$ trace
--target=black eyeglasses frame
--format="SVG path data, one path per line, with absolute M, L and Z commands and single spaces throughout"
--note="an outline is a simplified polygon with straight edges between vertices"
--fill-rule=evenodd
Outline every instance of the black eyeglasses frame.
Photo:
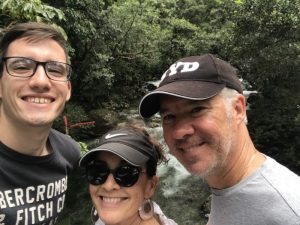
M 44 69 L 45 73 L 50 80 L 52 80 L 56 81 L 63 82 L 69 81 L 71 77 L 72 67 L 70 64 L 58 61 L 39 61 L 31 59 L 32 58 L 17 56 L 13 56 L 11 57 L 2 57 L 2 62 L 4 62 L 7 73 L 11 76 L 15 77 L 26 78 L 33 77 L 39 65 L 43 65 L 42 66 Z M 11 74 L 7 66 L 7 61 L 8 59 L 12 59 L 14 58 L 19 59 L 17 58 L 30 60 L 35 63 L 35 67 L 32 74 L 27 76 L 20 76 Z M 66 79 L 62 80 L 57 79 L 53 79 L 53 77 L 48 74 L 47 71 L 46 66 L 50 63 L 59 63 L 65 65 L 66 65 L 68 73 L 67 74 Z

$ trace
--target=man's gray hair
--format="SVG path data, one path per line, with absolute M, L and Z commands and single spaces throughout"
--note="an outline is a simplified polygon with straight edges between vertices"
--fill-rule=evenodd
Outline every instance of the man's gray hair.
M 231 117 L 232 115 L 232 107 L 233 101 L 237 99 L 237 97 L 241 94 L 236 91 L 236 90 L 229 88 L 225 87 L 219 94 L 220 97 L 222 98 L 226 108 L 226 112 L 228 117 Z M 244 121 L 246 125 L 247 123 L 247 116 L 246 116 Z

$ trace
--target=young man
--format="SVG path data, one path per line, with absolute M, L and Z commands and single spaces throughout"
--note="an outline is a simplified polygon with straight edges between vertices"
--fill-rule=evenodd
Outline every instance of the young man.
M 235 69 L 229 64 L 211 55 L 207 55 L 188 57 L 179 60 L 165 72 L 157 89 L 144 96 L 140 103 L 139 110 L 142 117 L 147 118 L 158 112 L 161 116 L 164 138 L 172 154 L 193 174 L 201 176 L 211 188 L 212 193 L 211 210 L 208 225 L 259 225 L 263 224 L 282 225 L 291 225 L 300 224 L 300 177 L 273 159 L 263 154 L 256 149 L 249 135 L 246 124 L 246 103 L 240 81 L 237 77 Z
M 51 129 L 53 121 L 60 115 L 66 102 L 70 99 L 71 93 L 70 76 L 71 68 L 63 36 L 50 26 L 42 23 L 21 23 L 7 29 L 1 38 L 0 47 L 0 152 L 0 224 L 6 225 L 19 224 L 54 224 L 63 208 L 67 186 L 67 176 L 70 170 L 77 164 L 80 154 L 79 147 L 77 143 L 69 137 Z

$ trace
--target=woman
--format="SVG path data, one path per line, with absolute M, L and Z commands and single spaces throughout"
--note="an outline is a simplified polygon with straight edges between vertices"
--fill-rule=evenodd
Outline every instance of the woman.
M 127 126 L 123 127 L 119 127 L 103 135 L 99 142 L 97 147 L 92 149 L 83 156 L 79 162 L 80 166 L 86 169 L 86 173 L 89 184 L 89 191 L 95 208 L 100 219 L 95 224 L 118 225 L 177 225 L 174 221 L 169 219 L 163 214 L 158 205 L 151 201 L 151 198 L 154 194 L 159 179 L 156 175 L 157 165 L 161 162 L 166 162 L 166 159 L 161 148 L 158 143 L 154 141 L 144 129 L 136 126 Z

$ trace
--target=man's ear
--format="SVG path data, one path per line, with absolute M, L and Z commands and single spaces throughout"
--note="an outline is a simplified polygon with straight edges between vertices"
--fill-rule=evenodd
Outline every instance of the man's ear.
M 68 92 L 66 97 L 66 101 L 69 101 L 71 97 L 71 83 L 69 80 L 67 84 Z
M 234 109 L 235 117 L 238 119 L 239 123 L 242 122 L 244 122 L 246 117 L 246 101 L 244 96 L 240 94 L 236 99 L 234 103 Z

